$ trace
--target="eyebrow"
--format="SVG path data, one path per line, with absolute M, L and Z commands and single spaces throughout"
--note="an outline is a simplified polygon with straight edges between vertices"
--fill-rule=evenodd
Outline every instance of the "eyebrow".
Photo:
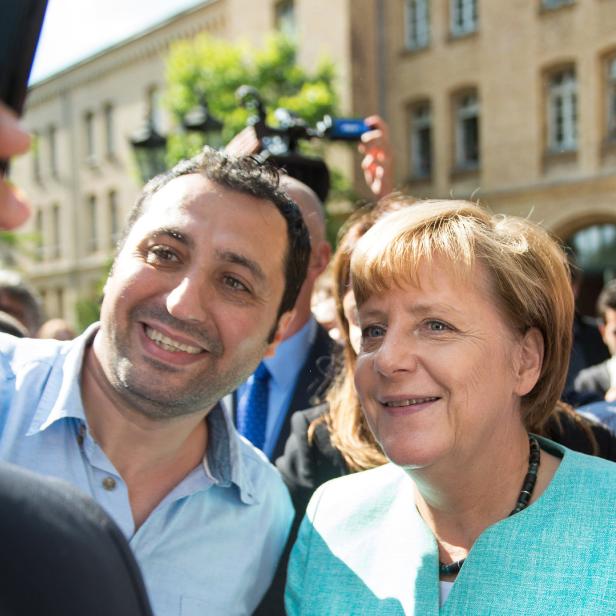
M 267 280 L 264 272 L 260 265 L 255 261 L 241 254 L 231 251 L 226 251 L 216 250 L 216 257 L 222 261 L 242 266 L 249 270 L 254 276 L 257 279 L 261 282 Z
M 420 317 L 435 313 L 452 312 L 456 315 L 460 316 L 461 312 L 453 305 L 437 302 L 433 304 L 419 303 L 415 303 L 404 308 L 406 312 L 415 316 Z M 383 310 L 377 308 L 375 309 L 363 310 L 365 316 L 371 316 L 383 314 Z M 359 314 L 359 312 L 363 306 L 364 305 L 356 307 Z
M 437 302 L 433 304 L 420 303 L 416 303 L 409 307 L 408 311 L 414 314 L 421 315 L 427 314 L 435 312 L 451 311 L 457 314 L 461 314 L 458 308 L 450 304 Z
M 162 236 L 166 236 L 171 238 L 189 247 L 193 247 L 194 243 L 193 239 L 183 233 L 172 227 L 165 227 L 156 230 L 152 235 L 153 238 L 157 238 Z

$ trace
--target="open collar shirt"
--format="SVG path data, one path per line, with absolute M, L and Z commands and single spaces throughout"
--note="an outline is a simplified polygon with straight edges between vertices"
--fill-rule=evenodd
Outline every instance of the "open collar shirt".
M 139 528 L 135 531 L 126 484 L 109 459 L 90 433 L 81 400 L 80 378 L 84 352 L 98 330 L 95 324 L 74 341 L 30 340 L 0 334 L 0 458 L 43 474 L 66 480 L 93 498 L 115 519 L 129 541 L 142 570 L 155 613 L 159 616 L 205 614 L 250 614 L 269 585 L 287 537 L 293 514 L 288 494 L 277 472 L 261 454 L 239 437 L 224 406 L 220 403 L 208 414 L 209 446 L 203 462 L 169 492 Z

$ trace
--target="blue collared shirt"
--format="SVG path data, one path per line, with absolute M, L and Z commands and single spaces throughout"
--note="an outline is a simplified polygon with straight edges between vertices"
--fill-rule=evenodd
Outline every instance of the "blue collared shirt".
M 265 441 L 263 451 L 267 457 L 271 459 L 283 425 L 287 409 L 291 401 L 299 373 L 305 362 L 309 351 L 317 332 L 317 324 L 314 318 L 310 318 L 304 326 L 292 336 L 280 343 L 276 348 L 275 354 L 271 357 L 264 358 L 264 362 L 270 372 L 271 378 L 269 382 L 268 410 Z M 243 397 L 247 396 L 255 375 L 251 375 L 238 389 L 237 396 L 238 403 Z
M 598 421 L 607 427 L 613 432 L 616 433 L 616 402 L 599 401 L 578 407 L 576 411 L 592 420 Z
M 94 337 L 97 326 L 93 326 L 72 342 L 20 339 L 0 333 L 0 458 L 44 474 L 64 479 L 95 499 L 117 522 L 125 534 L 141 567 L 156 616 L 219 614 L 232 615 L 251 614 L 270 583 L 287 538 L 293 515 L 289 496 L 277 472 L 262 455 L 239 437 L 225 408 L 220 403 L 207 416 L 210 439 L 204 463 L 196 468 L 167 495 L 135 532 L 126 484 L 102 449 L 92 438 L 85 416 L 79 383 L 85 347 Z

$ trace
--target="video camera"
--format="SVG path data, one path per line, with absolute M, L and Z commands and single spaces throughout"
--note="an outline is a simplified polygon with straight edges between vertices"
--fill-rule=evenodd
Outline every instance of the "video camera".
M 266 122 L 266 111 L 262 99 L 256 89 L 245 84 L 236 90 L 236 97 L 241 105 L 256 112 L 248 119 L 248 125 L 253 127 L 263 149 L 257 156 L 260 160 L 269 162 L 275 166 L 285 170 L 288 175 L 301 181 L 313 189 L 322 202 L 326 200 L 330 186 L 330 173 L 323 159 L 303 155 L 298 150 L 300 140 L 325 139 L 333 141 L 358 141 L 370 128 L 362 118 L 334 118 L 327 115 L 312 128 L 296 114 L 286 109 L 278 108 L 274 113 L 278 126 L 269 126 Z

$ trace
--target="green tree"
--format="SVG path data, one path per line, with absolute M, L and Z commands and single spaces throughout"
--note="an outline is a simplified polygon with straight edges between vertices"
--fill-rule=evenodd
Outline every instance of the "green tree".
M 297 64 L 297 50 L 293 41 L 279 34 L 268 38 L 260 50 L 246 45 L 227 42 L 202 35 L 190 40 L 179 41 L 172 45 L 167 61 L 167 103 L 177 127 L 169 137 L 167 154 L 169 165 L 195 153 L 204 145 L 204 136 L 179 130 L 182 118 L 199 103 L 200 96 L 205 96 L 212 115 L 223 122 L 222 143 L 212 144 L 217 146 L 225 143 L 246 126 L 246 121 L 253 112 L 240 106 L 234 94 L 240 85 L 253 86 L 260 94 L 268 111 L 268 123 L 275 125 L 273 113 L 276 108 L 283 107 L 295 113 L 312 126 L 326 114 L 336 115 L 338 103 L 334 88 L 335 72 L 332 62 L 324 58 L 312 73 Z M 302 146 L 304 152 L 322 156 L 324 143 L 313 142 Z M 340 175 L 333 173 L 334 183 L 333 192 L 339 195 L 344 183 Z
M 209 142 L 215 147 L 221 147 L 246 126 L 247 120 L 254 112 L 240 106 L 234 93 L 242 85 L 252 86 L 259 92 L 268 111 L 267 123 L 275 126 L 274 110 L 279 107 L 289 109 L 313 127 L 326 113 L 335 116 L 338 112 L 338 102 L 334 87 L 335 73 L 333 62 L 324 57 L 313 71 L 307 71 L 297 63 L 297 47 L 292 40 L 280 34 L 269 36 L 262 48 L 257 49 L 248 45 L 227 42 L 204 35 L 174 43 L 171 47 L 166 64 L 166 102 L 176 125 L 168 138 L 167 163 L 171 165 L 198 152 L 205 144 L 205 136 L 181 130 L 181 119 L 200 102 L 200 96 L 205 96 L 211 114 L 224 123 L 220 142 Z M 331 182 L 331 199 L 355 202 L 357 197 L 341 172 L 330 168 Z M 321 140 L 300 143 L 301 151 L 307 155 L 323 156 L 326 144 Z M 327 216 L 328 235 L 333 241 L 344 216 Z

